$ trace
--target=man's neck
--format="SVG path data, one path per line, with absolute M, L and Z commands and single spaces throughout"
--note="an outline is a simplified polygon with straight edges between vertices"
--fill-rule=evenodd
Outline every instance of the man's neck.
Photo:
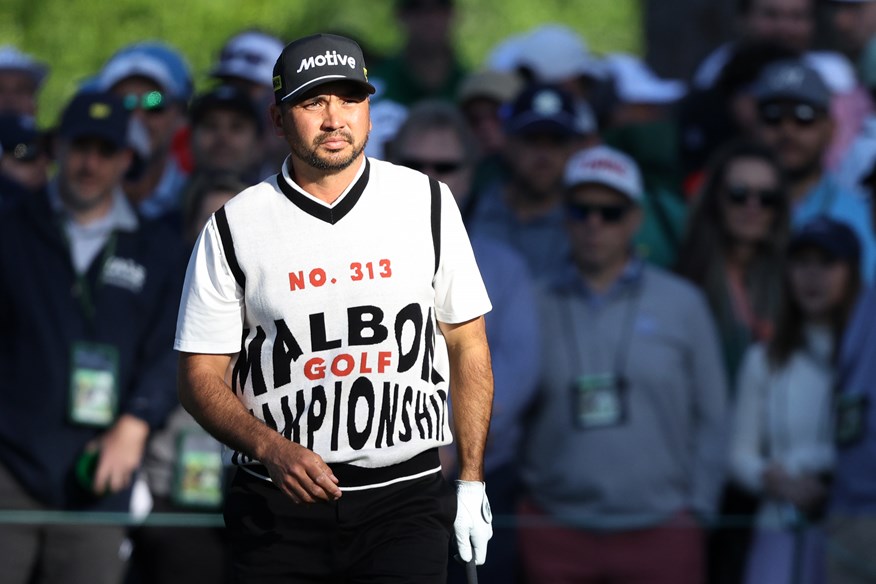
M 288 169 L 293 180 L 306 192 L 329 205 L 335 202 L 353 181 L 364 162 L 364 155 L 360 155 L 360 157 L 346 168 L 337 172 L 329 173 L 315 168 L 293 157 L 288 158 L 292 166 Z
M 629 261 L 629 256 L 625 256 L 618 260 L 602 266 L 591 266 L 579 265 L 579 271 L 588 287 L 596 294 L 603 294 L 614 284 L 619 280 L 625 269 Z
M 801 203 L 806 197 L 822 179 L 824 174 L 822 168 L 818 167 L 809 172 L 796 177 L 790 182 L 789 193 L 792 207 Z
M 102 198 L 97 204 L 86 209 L 77 208 L 67 203 L 62 192 L 62 200 L 65 209 L 74 223 L 80 226 L 86 226 L 105 217 L 109 214 L 113 207 L 114 199 L 112 192 Z

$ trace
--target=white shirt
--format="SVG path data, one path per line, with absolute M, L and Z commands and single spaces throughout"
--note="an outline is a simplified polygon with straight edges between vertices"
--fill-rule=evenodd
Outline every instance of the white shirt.
M 235 353 L 232 386 L 246 407 L 259 419 L 321 455 L 328 463 L 343 462 L 372 468 L 398 463 L 426 450 L 451 442 L 447 413 L 449 359 L 436 322 L 460 323 L 485 314 L 491 307 L 454 199 L 445 185 L 441 185 L 440 262 L 436 272 L 431 225 L 431 201 L 428 178 L 421 173 L 370 158 L 341 197 L 329 205 L 303 191 L 286 172 L 243 191 L 225 206 L 224 212 L 233 245 L 222 239 L 222 211 L 213 216 L 202 232 L 190 260 L 179 315 L 175 347 L 179 351 L 214 354 Z M 242 464 L 253 462 L 238 454 L 232 461 Z M 234 275 L 245 279 L 243 287 Z

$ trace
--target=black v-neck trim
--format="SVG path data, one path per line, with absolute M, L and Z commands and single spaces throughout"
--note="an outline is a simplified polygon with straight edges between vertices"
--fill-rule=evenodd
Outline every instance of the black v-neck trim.
M 366 157 L 364 170 L 359 178 L 339 204 L 330 208 L 319 204 L 289 185 L 283 174 L 282 167 L 277 177 L 279 187 L 288 200 L 309 215 L 333 225 L 339 221 L 351 211 L 363 193 L 368 183 L 370 172 L 370 163 Z

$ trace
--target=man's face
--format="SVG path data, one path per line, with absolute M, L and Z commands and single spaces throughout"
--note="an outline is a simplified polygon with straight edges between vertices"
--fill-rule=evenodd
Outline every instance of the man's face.
M 112 197 L 113 190 L 119 185 L 131 161 L 131 152 L 127 149 L 119 149 L 101 139 L 84 137 L 69 141 L 62 141 L 58 150 L 59 184 L 63 200 L 68 207 L 77 211 L 87 211 L 105 202 Z
M 751 8 L 742 18 L 743 33 L 747 38 L 777 42 L 786 47 L 796 51 L 804 51 L 810 47 L 814 26 L 814 9 L 812 0 L 752 0 Z
M 759 106 L 758 132 L 762 141 L 776 153 L 784 169 L 792 181 L 821 169 L 822 160 L 832 138 L 833 124 L 827 112 L 821 108 L 816 108 L 804 103 L 782 101 L 763 104 Z
M 418 170 L 439 181 L 446 183 L 459 204 L 466 199 L 469 193 L 473 176 L 473 161 L 466 158 L 462 140 L 451 127 L 444 128 L 430 128 L 416 134 L 408 135 L 406 140 L 395 147 L 399 164 Z
M 285 137 L 293 157 L 315 169 L 332 173 L 346 169 L 362 155 L 371 127 L 368 95 L 357 84 L 346 82 L 323 84 L 291 106 L 271 106 L 272 118 L 277 134 Z
M 572 142 L 570 138 L 551 134 L 525 134 L 512 136 L 507 143 L 505 151 L 513 173 L 513 179 L 520 187 L 521 192 L 537 200 L 545 200 L 557 195 L 561 186 L 566 163 L 572 151 Z
M 836 39 L 842 49 L 857 58 L 863 50 L 868 42 L 876 33 L 876 2 L 831 2 L 832 12 L 832 20 L 836 33 Z
M 11 112 L 23 115 L 34 116 L 36 112 L 36 95 L 37 87 L 32 77 L 25 72 L 13 70 L 0 70 L 0 112 Z
M 627 260 L 633 237 L 639 227 L 641 220 L 641 210 L 627 197 L 611 188 L 597 184 L 582 184 L 573 188 L 566 196 L 567 225 L 569 230 L 573 256 L 576 262 L 585 272 L 602 270 L 619 264 Z
M 174 103 L 170 96 L 165 93 L 160 86 L 150 79 L 138 76 L 134 76 L 122 80 L 115 84 L 111 91 L 125 101 L 126 107 L 132 108 L 132 114 L 140 120 L 146 129 L 150 142 L 150 159 L 155 160 L 160 158 L 169 152 L 173 138 L 178 130 L 185 122 L 182 109 L 178 104 Z M 146 101 L 151 103 L 145 103 L 143 98 L 156 92 L 160 95 L 160 99 Z
M 232 109 L 214 108 L 205 113 L 192 129 L 191 144 L 196 168 L 200 170 L 225 171 L 240 174 L 252 170 L 261 156 L 261 146 L 255 120 L 243 113 Z

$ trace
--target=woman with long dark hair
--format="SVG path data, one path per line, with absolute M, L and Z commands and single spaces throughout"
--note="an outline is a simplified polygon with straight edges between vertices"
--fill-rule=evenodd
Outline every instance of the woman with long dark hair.
M 824 546 L 820 523 L 835 457 L 833 438 L 833 384 L 838 346 L 857 299 L 860 286 L 860 244 L 849 226 L 823 216 L 802 227 L 790 240 L 782 309 L 772 340 L 749 348 L 740 371 L 731 450 L 731 477 L 761 500 L 747 571 L 746 584 L 818 584 L 824 581 Z
M 720 333 L 725 362 L 731 389 L 743 353 L 751 342 L 767 340 L 771 334 L 777 314 L 781 292 L 781 277 L 789 226 L 789 203 L 781 170 L 771 151 L 758 144 L 749 142 L 734 142 L 724 148 L 712 161 L 690 217 L 686 237 L 680 249 L 678 272 L 698 285 L 705 293 Z
M 678 271 L 699 286 L 705 294 L 719 332 L 729 388 L 733 390 L 738 367 L 744 353 L 751 343 L 769 340 L 779 311 L 782 277 L 789 227 L 789 204 L 781 170 L 771 151 L 756 143 L 741 141 L 728 144 L 711 159 L 700 191 L 690 215 L 687 233 L 680 249 Z M 711 530 L 708 541 L 708 559 L 709 581 L 713 584 L 737 584 L 741 581 L 751 530 L 744 522 L 750 521 L 756 509 L 757 499 L 731 484 L 725 486 L 720 509 L 723 521 Z

